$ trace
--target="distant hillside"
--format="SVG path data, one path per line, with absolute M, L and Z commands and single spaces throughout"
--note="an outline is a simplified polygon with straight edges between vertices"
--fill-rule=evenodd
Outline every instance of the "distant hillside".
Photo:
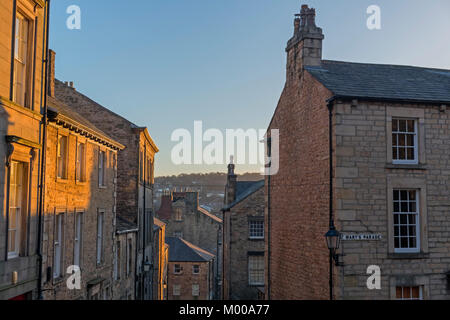
M 156 177 L 155 180 L 155 184 L 159 187 L 169 186 L 178 187 L 196 187 L 200 186 L 205 187 L 216 187 L 220 186 L 221 188 L 225 187 L 227 177 L 226 173 L 216 172 L 218 173 L 196 174 L 183 174 L 170 176 Z M 247 173 L 238 175 L 238 181 L 257 181 L 265 178 L 258 173 Z

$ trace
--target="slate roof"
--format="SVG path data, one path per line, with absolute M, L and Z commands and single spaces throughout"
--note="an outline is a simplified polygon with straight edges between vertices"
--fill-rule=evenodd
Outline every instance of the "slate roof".
M 265 183 L 264 179 L 259 181 L 240 181 L 236 182 L 236 200 L 223 208 L 224 209 L 221 210 L 226 211 L 230 209 L 263 187 Z
M 426 68 L 410 66 L 392 65 L 358 63 L 323 60 L 321 66 L 308 66 L 304 68 L 314 77 L 337 96 L 344 97 L 377 99 L 382 100 L 404 100 L 414 102 L 445 103 L 450 102 L 450 70 Z
M 207 262 L 213 259 L 215 256 L 207 251 L 198 247 L 187 241 L 181 238 L 173 237 L 166 237 L 166 242 L 169 246 L 169 262 Z
M 120 234 L 133 232 L 137 232 L 138 230 L 138 228 L 136 224 L 130 222 L 119 216 L 116 216 L 116 233 Z

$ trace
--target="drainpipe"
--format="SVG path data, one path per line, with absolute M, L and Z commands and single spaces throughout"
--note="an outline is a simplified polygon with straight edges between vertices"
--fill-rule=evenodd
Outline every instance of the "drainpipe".
M 43 114 L 42 126 L 43 126 L 42 144 L 39 184 L 39 202 L 38 219 L 37 242 L 38 270 L 38 281 L 37 285 L 38 297 L 39 301 L 43 299 L 42 292 L 42 265 L 43 261 L 42 252 L 42 219 L 44 204 L 44 194 L 45 172 L 46 150 L 47 128 L 47 116 L 48 108 L 47 104 L 48 84 L 48 70 L 49 48 L 49 33 L 50 11 L 50 0 L 46 0 L 45 24 L 46 28 L 45 50 L 45 59 L 42 61 L 45 66 L 45 77 L 44 81 L 45 85 L 44 89 Z
M 146 229 L 145 231 L 146 225 L 146 217 L 145 219 L 146 213 L 146 174 L 145 170 L 146 154 L 146 143 L 144 146 L 144 152 L 142 161 L 143 171 L 143 213 L 142 211 L 143 217 L 143 242 L 142 263 L 142 267 L 141 265 L 142 273 L 142 300 L 145 300 L 145 266 L 146 244 Z
M 334 225 L 333 212 L 333 129 L 333 108 L 336 97 L 332 97 L 331 99 L 327 100 L 327 105 L 329 113 L 329 230 L 336 227 Z M 334 300 L 333 285 L 333 256 L 330 250 L 329 259 L 329 284 L 330 300 Z
M 271 210 L 270 212 L 271 204 L 271 175 L 270 171 L 271 167 L 271 162 L 269 166 L 268 179 L 268 201 L 267 205 L 268 209 L 268 217 L 267 221 L 268 231 L 267 239 L 268 243 L 268 251 L 267 253 L 268 257 L 267 274 L 268 278 L 267 285 L 267 300 L 271 300 L 271 275 L 270 271 L 271 259 Z M 271 157 L 271 139 L 269 136 L 267 140 L 268 157 Z

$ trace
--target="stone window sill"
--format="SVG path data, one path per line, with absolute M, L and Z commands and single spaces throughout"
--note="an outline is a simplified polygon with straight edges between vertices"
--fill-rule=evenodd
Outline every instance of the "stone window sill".
M 398 169 L 417 170 L 426 170 L 428 169 L 426 165 L 427 164 L 397 164 L 387 163 L 385 166 L 386 169 Z
M 427 253 L 419 252 L 421 253 L 389 253 L 388 256 L 389 259 L 425 259 L 429 258 L 429 254 Z

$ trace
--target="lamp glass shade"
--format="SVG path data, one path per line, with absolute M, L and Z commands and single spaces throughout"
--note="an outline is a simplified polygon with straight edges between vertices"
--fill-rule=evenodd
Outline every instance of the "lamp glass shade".
M 340 235 L 338 231 L 336 229 L 332 228 L 326 233 L 325 238 L 326 236 L 327 245 L 329 250 L 335 250 L 339 249 L 340 241 Z

